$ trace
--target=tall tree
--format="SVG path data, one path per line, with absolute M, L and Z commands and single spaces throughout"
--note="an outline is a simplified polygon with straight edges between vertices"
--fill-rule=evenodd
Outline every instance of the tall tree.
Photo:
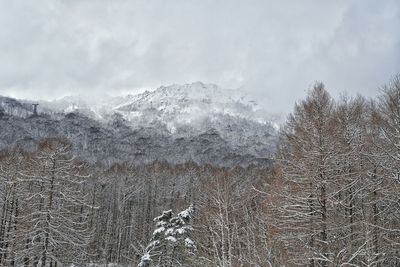
M 377 221 L 374 225 L 374 230 L 376 234 L 376 240 L 375 247 L 379 246 L 378 255 L 384 254 L 383 264 L 390 265 L 399 264 L 400 260 L 400 167 L 400 75 L 396 75 L 389 84 L 384 86 L 381 95 L 378 99 L 371 126 L 378 130 L 373 140 L 375 145 L 374 154 L 374 159 L 376 163 L 381 169 L 381 173 L 372 173 L 374 178 L 379 178 L 380 184 L 378 189 L 374 192 L 376 200 L 374 206 L 376 214 L 375 218 Z
M 29 206 L 28 213 L 21 216 L 21 222 L 26 226 L 23 233 L 31 244 L 23 253 L 25 258 L 29 257 L 34 264 L 44 266 L 60 263 L 78 262 L 84 259 L 83 251 L 87 244 L 91 233 L 88 224 L 90 206 L 88 202 L 87 194 L 83 190 L 87 176 L 84 173 L 84 166 L 76 161 L 70 154 L 71 145 L 63 140 L 55 139 L 48 139 L 40 144 L 38 152 L 29 159 L 27 170 L 22 173 L 22 179 L 29 189 L 26 193 L 27 205 Z
M 332 252 L 331 247 L 331 224 L 332 215 L 331 211 L 332 196 L 329 191 L 335 176 L 335 148 L 337 144 L 332 137 L 338 129 L 332 115 L 334 111 L 334 102 L 321 83 L 317 83 L 304 101 L 296 105 L 294 113 L 289 116 L 287 125 L 282 132 L 277 160 L 281 168 L 283 178 L 285 182 L 284 202 L 280 208 L 280 213 L 282 217 L 282 226 L 286 227 L 287 235 L 283 237 L 293 256 L 293 263 L 314 266 L 327 266 L 331 259 Z

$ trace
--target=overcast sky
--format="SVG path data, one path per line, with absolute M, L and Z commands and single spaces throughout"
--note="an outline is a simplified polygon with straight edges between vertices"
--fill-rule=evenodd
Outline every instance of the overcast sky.
M 376 95 L 379 87 L 400 71 L 400 0 L 386 0 L 285 1 L 251 0 L 145 0 L 141 1 L 103 0 L 0 0 L 0 94 L 22 98 L 41 99 L 57 98 L 70 94 L 117 94 L 155 88 L 161 85 L 180 84 L 198 81 L 217 84 L 226 88 L 239 88 L 271 112 L 287 112 L 291 110 L 295 101 L 302 97 L 315 81 L 323 81 L 334 97 L 345 90 L 350 94 L 361 93 L 368 96 Z

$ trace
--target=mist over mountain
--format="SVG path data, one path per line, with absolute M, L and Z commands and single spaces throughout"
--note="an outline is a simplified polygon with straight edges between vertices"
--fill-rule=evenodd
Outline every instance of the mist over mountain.
M 400 267 L 400 30 L 400 0 L 374 1 L 278 1 L 266 0 L 244 1 L 166 1 L 160 0 L 142 1 L 0 0 L 0 120 L 0 267 L 340 267 Z
M 64 137 L 74 144 L 75 153 L 80 157 L 91 162 L 100 161 L 110 163 L 127 161 L 135 164 L 148 163 L 156 161 L 167 161 L 171 163 L 183 163 L 192 161 L 201 164 L 210 164 L 222 166 L 250 165 L 248 164 L 266 165 L 275 149 L 277 128 L 276 123 L 257 107 L 257 103 L 248 99 L 236 91 L 223 89 L 215 85 L 198 82 L 191 84 L 164 86 L 152 91 L 146 91 L 137 95 L 114 96 L 101 96 L 97 99 L 89 99 L 79 96 L 70 96 L 52 101 L 38 101 L 38 115 L 33 114 L 33 104 L 36 100 L 21 100 L 5 97 L 0 97 L 0 127 L 5 130 L 1 131 L 0 148 L 5 149 L 16 144 L 27 150 L 34 149 L 39 140 L 48 137 Z

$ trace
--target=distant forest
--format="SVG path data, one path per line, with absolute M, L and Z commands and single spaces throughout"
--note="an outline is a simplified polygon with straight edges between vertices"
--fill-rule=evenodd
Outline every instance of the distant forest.
M 216 266 L 220 267 L 275 266 L 362 266 L 391 267 L 400 266 L 400 75 L 381 88 L 379 98 L 367 99 L 362 96 L 343 96 L 337 99 L 332 98 L 322 83 L 316 83 L 303 101 L 298 102 L 280 130 L 277 150 L 270 168 L 250 167 L 225 168 L 191 163 L 177 165 L 161 162 L 137 166 L 126 162 L 110 166 L 82 162 L 71 153 L 72 146 L 67 139 L 44 139 L 35 151 L 27 153 L 15 148 L 2 152 L 0 158 L 0 266 L 39 266 L 43 267 L 78 266 Z

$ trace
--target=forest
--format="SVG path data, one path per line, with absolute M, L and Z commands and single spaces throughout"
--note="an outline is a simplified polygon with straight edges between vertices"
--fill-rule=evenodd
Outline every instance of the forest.
M 224 267 L 307 266 L 311 267 L 346 266 L 392 267 L 400 266 L 400 74 L 381 88 L 379 95 L 374 99 L 344 94 L 336 99 L 332 97 L 322 83 L 316 83 L 305 98 L 295 104 L 293 111 L 281 127 L 276 151 L 271 165 L 264 168 L 257 166 L 227 168 L 190 162 L 177 165 L 164 162 L 136 165 L 129 162 L 123 162 L 109 166 L 100 163 L 90 164 L 73 155 L 71 143 L 64 137 L 43 139 L 36 151 L 26 152 L 15 146 L 0 154 L 0 266 L 20 267 L 103 266 L 213 266 Z

